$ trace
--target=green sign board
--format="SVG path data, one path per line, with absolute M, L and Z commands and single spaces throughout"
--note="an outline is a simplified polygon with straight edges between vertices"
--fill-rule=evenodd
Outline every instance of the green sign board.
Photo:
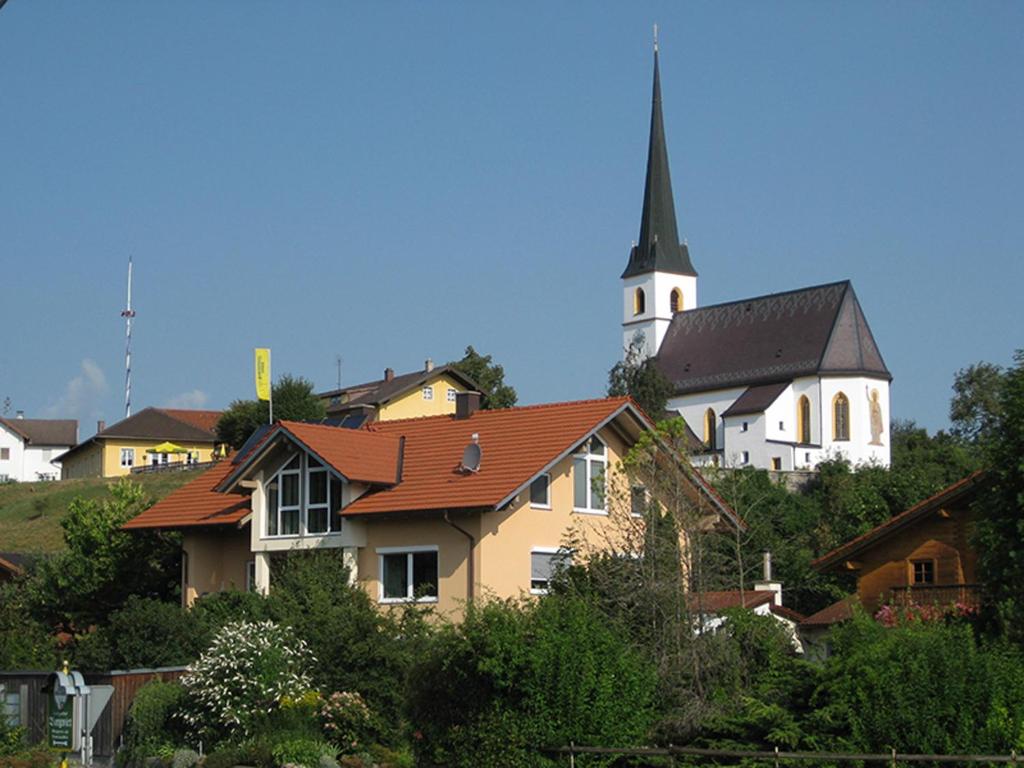
M 52 694 L 47 697 L 48 705 L 47 725 L 48 729 L 48 743 L 51 748 L 72 750 L 73 728 L 73 697 Z

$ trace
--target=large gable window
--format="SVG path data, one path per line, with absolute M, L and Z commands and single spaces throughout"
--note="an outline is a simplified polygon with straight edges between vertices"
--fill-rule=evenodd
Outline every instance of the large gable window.
M 605 480 L 607 460 L 606 445 L 596 436 L 592 436 L 573 457 L 574 505 L 575 511 L 605 513 Z
M 300 454 L 292 458 L 266 485 L 267 513 L 267 536 L 321 535 L 340 531 L 341 521 L 337 513 L 341 506 L 342 498 L 342 483 L 324 465 L 311 456 Z
M 850 438 L 850 424 L 849 401 L 843 392 L 838 392 L 833 400 L 833 436 L 835 441 L 848 441 Z

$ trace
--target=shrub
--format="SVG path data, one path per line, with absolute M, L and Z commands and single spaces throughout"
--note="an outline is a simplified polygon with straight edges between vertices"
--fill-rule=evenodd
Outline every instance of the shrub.
M 316 657 L 331 662 L 318 665 L 312 672 L 313 683 L 319 690 L 355 692 L 362 696 L 369 707 L 379 715 L 385 731 L 380 737 L 390 742 L 398 737 L 404 710 L 404 685 L 409 669 L 423 644 L 428 631 L 418 612 L 412 611 L 397 618 L 379 612 L 364 590 L 350 585 L 340 549 L 292 554 L 275 563 L 272 579 L 273 588 L 266 600 L 270 615 L 277 622 L 291 626 Z
M 241 621 L 227 624 L 216 635 L 211 645 L 181 680 L 189 694 L 185 718 L 194 734 L 209 741 L 216 741 L 229 735 L 252 736 L 276 709 L 284 696 L 298 698 L 312 687 L 308 669 L 315 660 L 304 642 L 298 639 L 290 628 L 280 626 L 270 621 L 256 622 Z
M 183 740 L 183 730 L 177 717 L 181 710 L 185 696 L 185 689 L 177 683 L 154 680 L 139 688 L 129 712 L 129 719 L 125 729 L 124 760 L 139 764 L 146 758 L 165 753 Z
M 51 768 L 57 764 L 57 753 L 42 747 L 34 747 L 32 749 L 7 756 L 0 756 L 0 768 Z
M 172 768 L 194 768 L 200 761 L 200 755 L 192 749 L 179 749 L 174 751 L 171 762 Z
M 832 633 L 833 654 L 824 670 L 822 681 L 815 694 L 813 726 L 823 732 L 834 746 L 855 751 L 880 752 L 896 747 L 899 751 L 944 754 L 1003 754 L 1024 749 L 1024 658 L 1019 648 L 997 643 L 984 645 L 977 641 L 970 626 L 961 621 L 924 622 L 912 617 L 886 629 L 863 614 Z
M 273 748 L 272 753 L 277 765 L 282 766 L 290 764 L 300 766 L 304 768 L 320 768 L 321 759 L 325 757 L 335 760 L 336 750 L 331 744 L 324 741 L 306 738 L 299 738 L 281 742 Z
M 367 748 L 379 731 L 373 713 L 359 694 L 351 692 L 335 692 L 322 703 L 319 712 L 324 733 L 331 742 L 339 747 L 340 751 L 345 754 L 357 753 Z
M 591 604 L 579 599 L 552 596 L 535 603 L 494 602 L 470 608 L 462 625 L 446 627 L 412 676 L 410 706 L 412 726 L 422 736 L 415 745 L 421 762 L 455 766 L 501 765 L 506 766 L 555 765 L 554 761 L 537 755 L 536 747 L 569 744 L 616 746 L 632 745 L 643 739 L 653 719 L 654 669 Z
M 4 757 L 16 754 L 24 749 L 25 729 L 22 727 L 16 727 L 8 725 L 6 718 L 0 714 L 0 757 Z
M 217 749 L 206 755 L 203 761 L 203 768 L 233 768 L 241 763 L 243 759 L 243 753 L 240 747 L 229 745 Z

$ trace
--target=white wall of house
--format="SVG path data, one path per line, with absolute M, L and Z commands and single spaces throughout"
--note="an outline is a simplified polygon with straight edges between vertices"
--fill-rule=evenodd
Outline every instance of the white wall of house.
M 26 445 L 23 438 L 0 424 L 0 458 L 6 450 L 9 459 L 0 459 L 0 480 L 4 477 L 21 482 L 31 482 L 50 479 L 59 479 L 61 474 L 60 463 L 51 461 L 72 446 L 40 447 Z

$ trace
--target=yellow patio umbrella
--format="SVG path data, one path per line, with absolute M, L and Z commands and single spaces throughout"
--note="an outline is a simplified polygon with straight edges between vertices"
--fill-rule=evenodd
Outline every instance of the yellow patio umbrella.
M 147 453 L 155 453 L 178 454 L 187 453 L 188 450 L 168 441 L 146 450 Z

